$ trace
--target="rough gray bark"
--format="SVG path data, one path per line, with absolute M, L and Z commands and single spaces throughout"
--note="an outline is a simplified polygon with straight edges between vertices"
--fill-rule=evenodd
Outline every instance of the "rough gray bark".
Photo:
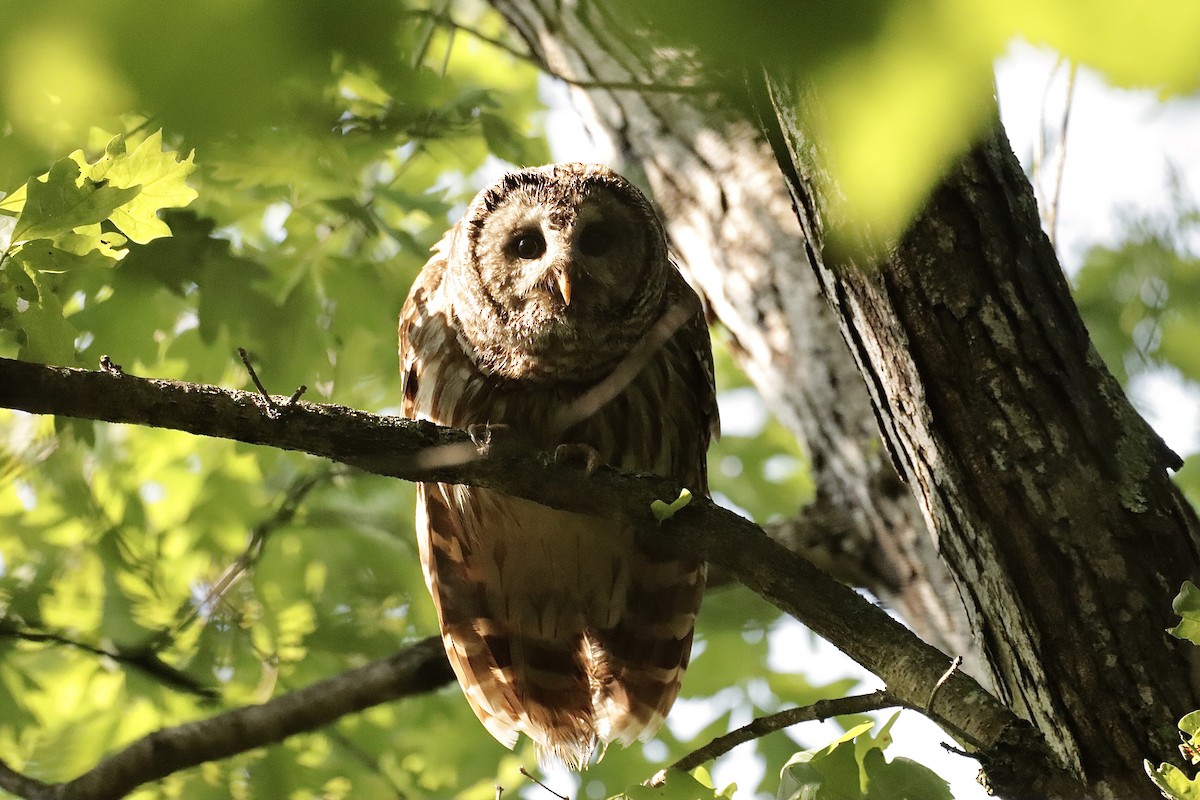
M 562 3 L 551 0 L 491 0 L 549 72 L 576 82 L 571 95 L 594 137 L 612 142 L 617 168 L 643 178 L 664 215 L 673 248 L 686 275 L 730 334 L 736 358 L 777 417 L 795 434 L 810 457 L 818 497 L 794 520 L 771 533 L 837 576 L 868 589 L 895 608 L 923 637 L 953 654 L 965 655 L 967 672 L 982 674 L 962 603 L 910 494 L 899 482 L 879 444 L 879 434 L 865 388 L 817 285 L 808 257 L 809 243 L 799 226 L 771 151 L 752 120 L 706 94 L 581 87 L 598 83 L 670 86 L 689 79 L 676 62 L 657 59 L 599 3 Z
M 1175 721 L 1200 703 L 1190 670 L 1191 648 L 1164 633 L 1174 620 L 1170 605 L 1182 582 L 1200 572 L 1200 523 L 1167 474 L 1180 461 L 1136 413 L 1092 346 L 1051 246 L 1041 230 L 1033 193 L 998 123 L 936 187 L 923 211 L 884 259 L 824 253 L 816 272 L 870 389 L 887 442 L 921 506 L 961 589 L 1001 698 L 1044 733 L 1068 768 L 1082 778 L 1097 798 L 1158 797 L 1142 770 L 1142 759 L 1171 759 L 1178 741 Z M 820 153 L 796 122 L 794 95 L 776 85 L 773 105 L 780 124 L 773 137 L 803 224 L 813 226 L 822 206 L 813 176 L 820 173 Z

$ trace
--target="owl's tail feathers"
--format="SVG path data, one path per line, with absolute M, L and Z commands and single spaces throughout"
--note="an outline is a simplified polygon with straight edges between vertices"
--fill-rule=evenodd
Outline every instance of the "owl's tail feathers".
M 643 637 L 628 628 L 619 627 L 589 635 L 588 639 L 593 687 L 593 703 L 598 733 L 606 743 L 616 741 L 626 746 L 636 741 L 647 741 L 659 730 L 678 695 L 689 658 L 693 633 L 690 629 L 682 638 Z
M 627 746 L 638 740 L 647 741 L 657 732 L 677 697 L 689 662 L 695 621 L 704 590 L 706 569 L 703 562 L 676 561 L 642 563 L 629 586 L 624 613 L 615 626 L 587 632 L 587 655 L 593 690 L 593 705 L 599 734 L 605 742 L 618 741 Z
M 533 637 L 489 631 L 488 621 L 478 620 L 474 626 L 459 626 L 446 630 L 443 637 L 449 658 L 472 709 L 492 736 L 510 749 L 515 746 L 520 732 L 526 733 L 536 744 L 540 762 L 557 761 L 577 771 L 588 765 L 600 741 L 593 714 L 593 691 L 584 660 L 582 634 L 570 642 L 548 641 Z

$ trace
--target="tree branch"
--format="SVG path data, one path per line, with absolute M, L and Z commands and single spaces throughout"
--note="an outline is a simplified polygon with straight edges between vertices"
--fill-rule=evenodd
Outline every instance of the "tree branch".
M 345 715 L 400 698 L 427 693 L 454 680 L 439 637 L 430 637 L 393 655 L 257 705 L 246 706 L 206 719 L 155 731 L 109 757 L 83 775 L 67 783 L 47 784 L 25 776 L 0 761 L 0 788 L 30 800 L 107 800 L 124 796 L 138 786 L 187 768 L 278 742 L 290 736 L 330 724 Z
M 718 92 L 718 87 L 702 84 L 662 84 L 646 81 L 603 81 L 583 80 L 550 70 L 544 62 L 535 55 L 521 50 L 506 42 L 470 26 L 459 23 L 448 13 L 414 9 L 407 12 L 416 17 L 420 17 L 445 26 L 452 32 L 460 31 L 513 57 L 537 67 L 550 77 L 577 88 L 610 91 L 627 91 L 643 93 L 688 94 L 714 94 Z
M 154 650 L 148 647 L 116 647 L 109 649 L 75 639 L 61 633 L 42 630 L 31 630 L 20 627 L 11 620 L 0 619 L 0 638 L 8 638 L 50 645 L 54 644 L 69 647 L 104 658 L 108 658 L 137 670 L 171 688 L 207 699 L 215 699 L 220 695 L 214 688 L 204 685 L 194 677 L 164 662 Z
M 870 693 L 839 698 L 822 699 L 806 706 L 793 708 L 759 718 L 744 726 L 713 740 L 706 745 L 688 754 L 671 765 L 672 769 L 687 771 L 727 753 L 739 745 L 802 722 L 827 719 L 836 716 L 862 713 L 903 704 L 884 689 Z
M 297 402 L 272 419 L 256 394 L 210 386 L 156 380 L 0 359 L 0 407 L 159 427 L 306 452 L 381 475 L 413 480 L 468 484 L 497 490 L 560 509 L 628 520 L 640 528 L 646 547 L 687 548 L 728 571 L 733 577 L 834 644 L 881 679 L 900 704 L 921 710 L 946 670 L 947 657 L 912 634 L 886 612 L 777 543 L 751 522 L 700 497 L 658 526 L 649 510 L 653 500 L 673 501 L 683 488 L 672 479 L 600 468 L 590 475 L 555 464 L 552 455 L 499 445 L 479 454 L 466 433 L 425 422 L 377 416 L 339 406 Z M 939 711 L 926 713 L 959 740 L 988 754 L 993 762 L 1055 775 L 1055 762 L 1031 728 L 963 672 L 956 672 L 938 689 Z

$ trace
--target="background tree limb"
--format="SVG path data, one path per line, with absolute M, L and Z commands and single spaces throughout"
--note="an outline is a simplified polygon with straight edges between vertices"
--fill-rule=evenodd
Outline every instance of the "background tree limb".
M 396 699 L 426 693 L 454 680 L 439 637 L 430 637 L 393 655 L 283 695 L 259 705 L 246 706 L 205 719 L 155 731 L 103 760 L 82 776 L 66 783 L 48 784 L 23 776 L 0 761 L 0 787 L 29 800 L 108 800 L 124 796 L 138 786 L 186 768 L 278 742 L 290 736 L 322 727 L 345 715 Z

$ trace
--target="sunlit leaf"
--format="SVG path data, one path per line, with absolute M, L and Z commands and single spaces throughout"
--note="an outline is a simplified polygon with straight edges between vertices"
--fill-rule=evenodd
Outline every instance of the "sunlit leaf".
M 54 241 L 46 239 L 39 239 L 25 243 L 11 254 L 13 264 L 19 264 L 40 272 L 64 272 L 82 269 L 113 267 L 118 263 L 118 259 L 108 254 L 99 248 L 92 248 L 85 243 L 82 254 L 68 249 L 56 246 Z
M 1155 767 L 1147 759 L 1144 763 L 1145 770 L 1157 788 L 1170 800 L 1200 800 L 1200 777 L 1190 777 L 1180 769 L 1171 764 L 1163 763 Z
M 823 747 L 796 753 L 783 768 L 777 800 L 848 800 L 862 797 L 860 767 L 855 755 L 854 737 L 869 731 L 874 722 L 866 722 L 853 728 Z
M 1177 638 L 1184 639 L 1195 644 L 1200 644 L 1200 588 L 1190 581 L 1185 581 L 1172 604 L 1173 610 L 1182 617 L 1180 623 L 1166 631 Z
M 185 207 L 196 198 L 197 192 L 185 183 L 185 178 L 195 170 L 194 153 L 179 161 L 175 152 L 162 150 L 162 133 L 160 129 L 142 141 L 133 153 L 125 153 L 122 139 L 115 140 L 120 146 L 110 146 L 104 157 L 93 164 L 88 163 L 82 151 L 77 151 L 70 156 L 80 167 L 82 173 L 95 182 L 107 181 L 110 186 L 125 188 L 139 187 L 140 191 L 134 198 L 115 209 L 111 217 L 112 222 L 132 241 L 143 244 L 154 239 L 170 235 L 170 228 L 156 215 L 162 209 Z
M 78 164 L 69 158 L 56 162 L 44 178 L 32 178 L 25 186 L 25 194 L 20 216 L 12 233 L 12 241 L 17 242 L 43 238 L 52 238 L 82 226 L 96 224 L 105 220 L 118 208 L 136 197 L 141 191 L 139 186 L 122 187 L 109 185 L 103 180 L 96 181 L 82 175 Z

